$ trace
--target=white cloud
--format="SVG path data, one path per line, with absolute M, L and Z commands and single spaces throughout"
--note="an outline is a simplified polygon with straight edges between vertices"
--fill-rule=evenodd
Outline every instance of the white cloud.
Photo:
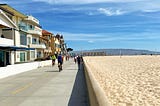
M 115 10 L 107 8 L 99 8 L 98 10 L 99 12 L 108 16 L 114 16 L 118 15 L 122 15 L 126 12 L 124 12 L 120 10 Z
M 158 32 L 156 33 L 157 32 L 153 33 L 151 32 L 135 33 L 130 34 L 132 33 L 96 33 L 92 34 L 74 33 L 65 32 L 57 31 L 49 31 L 54 33 L 55 32 L 59 33 L 58 32 L 62 32 L 59 34 L 62 34 L 63 35 L 65 40 L 68 41 L 85 41 L 89 43 L 94 43 L 98 41 L 129 41 L 144 40 L 153 40 L 160 39 L 160 37 Z
M 94 41 L 92 40 L 87 41 L 90 43 L 94 43 Z
M 34 0 L 32 1 L 45 2 L 51 4 L 84 4 L 97 3 L 111 2 L 116 2 L 114 3 L 119 2 L 131 2 L 142 1 L 144 0 Z

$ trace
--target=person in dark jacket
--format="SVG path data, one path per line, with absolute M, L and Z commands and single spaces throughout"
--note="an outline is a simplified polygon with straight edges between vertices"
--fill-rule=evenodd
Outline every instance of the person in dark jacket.
M 79 70 L 80 70 L 81 58 L 82 57 L 78 56 L 77 57 L 78 69 Z

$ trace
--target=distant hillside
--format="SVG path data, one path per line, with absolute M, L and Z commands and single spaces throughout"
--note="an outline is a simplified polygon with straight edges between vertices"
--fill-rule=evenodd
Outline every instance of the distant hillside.
M 160 54 L 160 52 L 156 52 L 147 50 L 143 50 L 129 49 L 97 49 L 95 50 L 91 50 L 94 51 L 105 51 L 107 55 L 145 55 L 156 54 Z
M 101 51 L 106 52 L 107 55 L 152 55 L 150 54 L 155 55 L 156 55 L 160 54 L 160 52 L 151 51 L 147 50 L 143 50 L 131 49 L 94 49 L 96 50 L 91 50 L 77 51 L 73 52 L 76 53 L 81 54 L 83 52 L 95 52 L 99 51 L 100 52 Z

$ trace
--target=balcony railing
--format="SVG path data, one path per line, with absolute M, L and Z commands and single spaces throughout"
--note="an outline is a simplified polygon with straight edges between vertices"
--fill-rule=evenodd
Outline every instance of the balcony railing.
M 32 48 L 36 48 L 45 49 L 46 48 L 45 44 L 29 44 L 29 47 Z
M 14 44 L 13 40 L 11 39 L 4 38 L 0 38 L 0 45 L 13 46 Z
M 27 31 L 27 26 L 22 24 L 19 24 L 19 29 L 25 31 Z
M 44 52 L 49 53 L 51 53 L 52 52 L 51 47 L 47 47 L 49 48 L 44 49 Z
M 23 20 L 28 21 L 29 21 L 38 25 L 39 25 L 39 21 L 35 18 L 33 16 L 29 16 L 25 19 Z
M 42 35 L 42 29 L 38 27 L 35 26 L 34 30 L 28 30 L 28 34 L 29 33 L 37 35 Z

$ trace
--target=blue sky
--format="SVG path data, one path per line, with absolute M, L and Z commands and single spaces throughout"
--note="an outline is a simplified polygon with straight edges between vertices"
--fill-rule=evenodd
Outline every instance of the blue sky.
M 19 0 L 1 0 L 0 3 L 6 3 L 23 13 L 32 15 L 38 19 L 39 19 L 41 25 L 43 29 L 47 30 L 55 34 L 59 33 L 63 35 L 67 45 L 75 50 L 86 50 L 104 48 L 118 48 L 139 49 L 143 49 L 160 51 L 160 0 Z

